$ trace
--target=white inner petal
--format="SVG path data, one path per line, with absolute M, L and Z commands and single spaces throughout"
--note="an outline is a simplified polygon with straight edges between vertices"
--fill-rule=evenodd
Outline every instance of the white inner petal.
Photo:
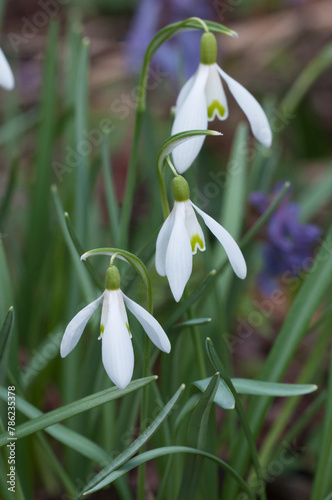
M 192 255 L 191 246 L 186 226 L 185 213 L 185 202 L 174 202 L 174 224 L 167 250 L 166 259 L 166 272 L 172 293 L 176 301 L 179 301 L 183 293 L 185 286 L 188 281 L 192 271 Z
M 207 81 L 205 89 L 206 100 L 207 104 L 207 112 L 209 121 L 213 121 L 216 116 L 221 120 L 227 119 L 228 115 L 228 106 L 226 97 L 220 76 L 218 72 L 218 68 L 216 64 L 210 66 L 209 75 Z
M 186 227 L 187 229 L 191 245 L 192 254 L 196 254 L 198 249 L 201 251 L 205 251 L 205 241 L 203 232 L 201 227 L 198 221 L 194 210 L 189 201 L 188 202 L 184 202 L 185 206 Z

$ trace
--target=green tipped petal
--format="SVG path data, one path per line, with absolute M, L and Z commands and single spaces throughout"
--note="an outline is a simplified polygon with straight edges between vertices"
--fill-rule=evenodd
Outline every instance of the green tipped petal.
M 215 113 L 216 110 L 220 117 L 224 117 L 226 113 L 226 111 L 225 107 L 220 104 L 217 100 L 214 100 L 208 107 L 208 119 L 212 119 Z
M 191 238 L 190 243 L 191 241 L 191 246 L 193 254 L 194 253 L 196 253 L 196 247 L 199 246 L 200 250 L 203 251 L 205 247 L 204 243 L 202 239 L 199 234 L 194 234 Z

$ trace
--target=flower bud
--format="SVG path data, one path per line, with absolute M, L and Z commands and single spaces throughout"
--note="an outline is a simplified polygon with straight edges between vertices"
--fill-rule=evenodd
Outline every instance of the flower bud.
M 209 65 L 216 63 L 217 57 L 217 41 L 214 35 L 210 32 L 207 32 L 202 35 L 200 46 L 200 60 L 202 64 Z
M 190 196 L 190 191 L 189 186 L 187 182 L 184 177 L 180 176 L 178 176 L 173 179 L 172 184 L 174 198 L 176 202 L 183 202 L 189 200 Z
M 119 271 L 117 267 L 113 265 L 112 265 L 107 269 L 105 277 L 105 285 L 107 290 L 118 290 L 120 287 L 120 275 Z

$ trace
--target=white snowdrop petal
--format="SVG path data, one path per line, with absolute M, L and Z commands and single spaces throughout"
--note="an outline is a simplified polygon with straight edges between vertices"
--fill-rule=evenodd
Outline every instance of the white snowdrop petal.
M 71 320 L 66 329 L 60 346 L 60 351 L 61 357 L 67 356 L 74 348 L 77 344 L 89 319 L 98 307 L 103 299 L 104 295 L 103 293 L 98 299 L 89 304 L 83 309 Z
M 14 77 L 12 71 L 2 50 L 0 48 L 0 86 L 1 86 L 7 90 L 11 90 L 13 89 L 15 84 L 14 79 Z
M 201 251 L 205 251 L 205 242 L 204 235 L 193 208 L 189 201 L 185 203 L 185 216 L 186 226 L 190 241 L 192 252 L 192 254 L 196 254 L 198 249 Z
M 124 300 L 127 307 L 137 319 L 139 321 L 146 333 L 154 344 L 161 350 L 167 353 L 169 353 L 171 349 L 171 345 L 169 340 L 165 332 L 157 320 L 147 311 L 141 306 L 132 300 L 123 293 Z
M 157 273 L 161 276 L 166 276 L 166 270 L 165 266 L 166 260 L 166 253 L 173 226 L 173 209 L 163 224 L 157 238 L 156 245 L 155 265 Z
M 242 253 L 239 247 L 233 238 L 221 225 L 191 202 L 191 203 L 194 208 L 203 219 L 206 225 L 214 235 L 219 241 L 224 248 L 234 271 L 237 276 L 242 279 L 246 278 L 247 270 L 246 263 Z
M 204 88 L 207 80 L 209 69 L 206 65 L 200 64 L 197 75 L 189 92 L 181 107 L 176 109 L 176 114 L 172 129 L 172 135 L 182 132 L 193 130 L 206 130 L 208 125 L 206 101 Z M 201 136 L 190 139 L 178 146 L 173 150 L 172 155 L 174 164 L 178 172 L 182 173 L 189 168 L 197 156 L 205 140 L 205 136 Z
M 223 120 L 227 119 L 228 115 L 228 106 L 226 97 L 220 76 L 218 72 L 218 66 L 215 64 L 209 68 L 209 73 L 205 89 L 206 100 L 208 120 L 212 122 L 216 116 L 219 120 Z
M 198 69 L 195 74 L 185 83 L 181 89 L 177 98 L 177 99 L 175 107 L 176 111 L 180 109 L 180 108 L 183 104 L 191 90 L 193 86 L 198 73 Z
M 171 290 L 176 301 L 178 302 L 182 296 L 185 286 L 188 281 L 192 271 L 192 254 L 190 241 L 186 227 L 185 214 L 185 202 L 174 202 L 174 225 L 167 249 L 166 260 L 166 272 Z
M 242 85 L 232 78 L 219 67 L 218 66 L 218 71 L 227 84 L 230 91 L 237 102 L 247 117 L 251 127 L 253 134 L 259 142 L 260 142 L 266 147 L 270 147 L 272 143 L 272 134 L 270 126 L 265 113 L 258 102 Z
M 121 310 L 121 302 L 123 303 L 122 291 L 118 290 L 109 292 L 108 298 L 109 302 L 107 319 L 102 337 L 102 359 L 104 367 L 109 377 L 118 388 L 123 389 L 128 385 L 132 377 L 134 366 L 134 355 L 132 343 L 128 327 L 125 322 Z

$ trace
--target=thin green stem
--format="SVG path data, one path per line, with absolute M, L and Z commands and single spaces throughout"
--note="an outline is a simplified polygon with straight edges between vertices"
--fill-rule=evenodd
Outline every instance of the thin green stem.
M 166 158 L 166 160 L 171 170 L 175 177 L 179 176 L 179 175 L 176 170 L 170 159 L 169 155 L 167 155 Z
M 197 355 L 198 367 L 199 367 L 200 377 L 204 379 L 205 378 L 207 377 L 207 373 L 205 361 L 204 354 L 201 341 L 201 337 L 198 329 L 197 326 L 192 326 L 191 329 L 193 337 L 195 347 Z M 193 310 L 192 305 L 188 310 L 188 316 L 190 320 L 194 318 Z
M 183 21 L 171 24 L 166 26 L 159 31 L 151 41 L 146 51 L 143 62 L 138 85 L 139 89 L 136 113 L 132 146 L 128 170 L 126 186 L 121 219 L 121 247 L 126 248 L 128 241 L 128 232 L 133 202 L 133 196 L 136 182 L 137 172 L 137 163 L 139 148 L 139 144 L 142 131 L 142 123 L 146 108 L 146 104 L 147 84 L 151 59 L 158 48 L 167 40 L 180 31 L 198 29 L 202 28 L 236 37 L 236 33 L 220 24 L 207 21 L 205 22 L 197 18 L 190 18 Z
M 138 500 L 145 500 L 145 484 L 146 468 L 146 464 L 144 463 L 139 466 L 138 471 L 138 489 L 137 496 Z M 149 391 L 144 388 L 143 392 L 141 412 L 141 421 L 140 423 L 141 433 L 144 432 L 147 419 L 148 415 Z M 151 344 L 150 340 L 146 334 L 145 341 L 145 349 L 144 372 L 144 376 L 149 373 L 150 369 L 150 358 Z M 146 446 L 144 446 L 140 449 L 140 453 L 142 453 L 146 450 Z

